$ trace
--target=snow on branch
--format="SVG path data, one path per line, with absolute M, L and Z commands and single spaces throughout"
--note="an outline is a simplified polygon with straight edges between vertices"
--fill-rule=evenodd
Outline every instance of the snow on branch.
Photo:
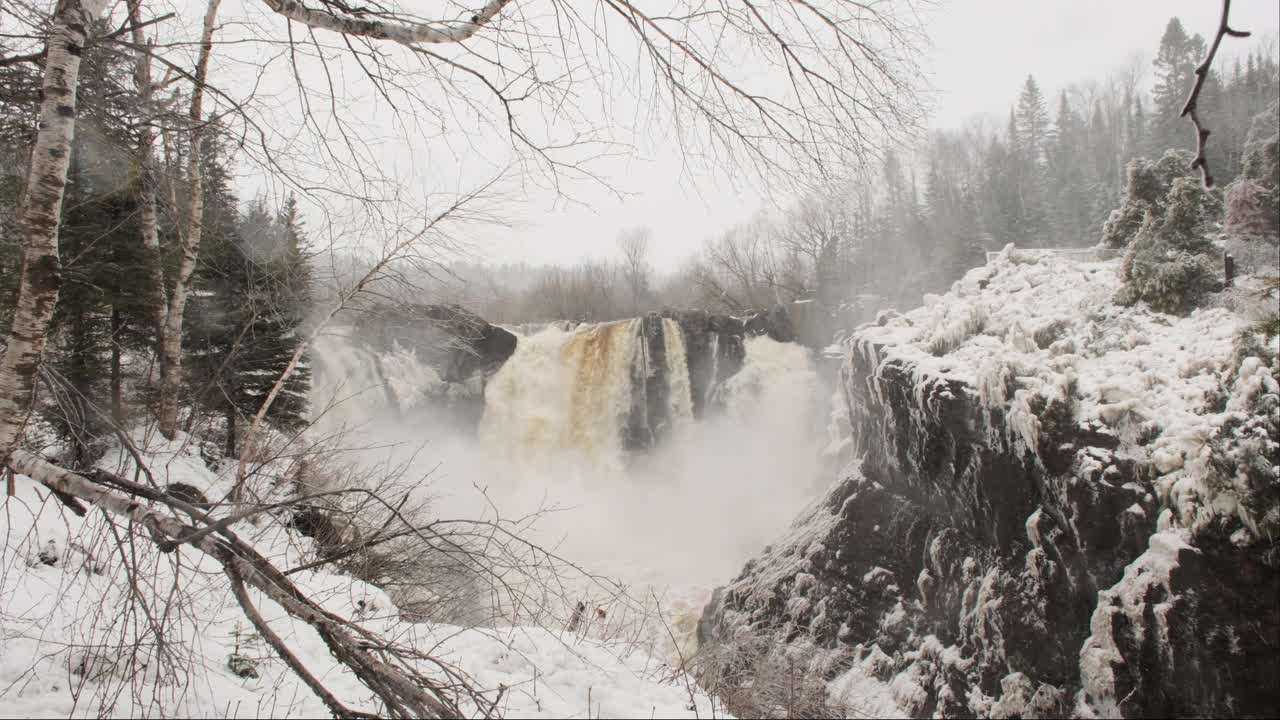
M 1213 41 L 1202 62 L 1195 70 L 1196 79 L 1179 117 L 1190 116 L 1197 133 L 1196 156 L 1191 165 L 1192 169 L 1199 168 L 1205 188 L 1211 188 L 1214 184 L 1214 180 L 1208 168 L 1205 150 L 1208 137 L 1211 131 L 1202 125 L 1198 115 L 1197 104 L 1200 94 L 1207 79 L 1212 64 L 1223 38 L 1227 36 L 1239 38 L 1249 37 L 1251 33 L 1234 29 L 1229 26 L 1229 16 L 1231 0 L 1223 0 L 1219 25 Z
M 469 39 L 482 27 L 492 21 L 511 0 L 491 0 L 467 19 L 449 22 L 418 23 L 405 20 L 373 19 L 358 14 L 343 3 L 330 0 L 321 0 L 324 10 L 313 9 L 295 0 L 263 0 L 267 6 L 277 14 L 314 28 L 324 29 L 343 34 L 389 40 L 405 45 L 458 43 Z

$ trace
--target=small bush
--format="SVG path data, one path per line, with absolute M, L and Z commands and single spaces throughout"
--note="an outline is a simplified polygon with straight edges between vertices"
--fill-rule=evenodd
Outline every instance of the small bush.
M 1104 225 L 1102 242 L 1105 246 L 1118 249 L 1126 247 L 1135 239 L 1148 213 L 1163 217 L 1168 203 L 1170 190 L 1175 180 L 1184 177 L 1191 177 L 1190 164 L 1191 156 L 1183 151 L 1170 150 L 1158 160 L 1153 162 L 1143 158 L 1136 158 L 1129 163 L 1126 169 L 1126 184 L 1124 201 L 1120 207 L 1113 211 Z
M 1116 301 L 1128 305 L 1143 299 L 1159 312 L 1182 314 L 1201 304 L 1208 293 L 1220 290 L 1222 286 L 1208 233 L 1214 205 L 1196 179 L 1187 176 L 1173 180 L 1162 215 L 1148 210 L 1141 227 L 1129 246 L 1129 250 L 1122 264 L 1122 275 L 1125 285 L 1117 296 Z
M 740 634 L 732 640 L 719 642 L 702 648 L 693 660 L 694 672 L 701 686 L 720 699 L 726 710 L 736 718 L 846 718 L 844 709 L 832 706 L 827 695 L 827 676 L 835 674 L 839 653 L 786 644 L 782 636 L 763 631 Z
M 944 356 L 959 348 L 968 339 L 985 331 L 989 318 L 989 312 L 985 305 L 964 306 L 954 311 L 950 309 L 933 328 L 928 341 L 928 351 L 935 356 Z

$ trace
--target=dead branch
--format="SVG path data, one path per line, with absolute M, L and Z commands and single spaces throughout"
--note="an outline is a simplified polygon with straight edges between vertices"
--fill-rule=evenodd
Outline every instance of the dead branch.
M 217 537 L 205 535 L 192 541 L 190 545 L 218 561 L 229 575 L 255 587 L 280 605 L 287 613 L 313 626 L 337 659 L 352 670 L 356 677 L 378 696 L 392 717 L 452 718 L 462 716 L 456 705 L 438 695 L 438 688 L 421 674 L 402 666 L 397 667 L 377 658 L 368 650 L 371 634 L 322 608 L 306 596 L 282 573 L 255 550 L 235 536 L 229 529 L 221 528 Z M 184 502 L 120 478 L 111 478 L 112 484 L 129 490 L 126 494 L 51 464 L 39 456 L 22 449 L 15 449 L 9 457 L 9 467 L 50 487 L 89 503 L 111 514 L 126 518 L 146 529 L 158 543 L 167 540 L 183 540 L 195 534 L 195 528 L 139 500 L 145 499 L 194 513 L 198 511 Z M 108 475 L 100 470 L 98 476 Z
M 1181 117 L 1189 116 L 1196 131 L 1196 155 L 1191 164 L 1191 168 L 1200 170 L 1203 183 L 1206 188 L 1213 188 L 1214 179 L 1208 167 L 1205 149 L 1211 131 L 1202 124 L 1198 114 L 1197 104 L 1201 92 L 1210 72 L 1212 63 L 1224 37 L 1229 36 L 1237 38 L 1249 37 L 1252 33 L 1234 29 L 1229 26 L 1229 16 L 1231 0 L 1222 0 L 1222 10 L 1219 24 L 1213 40 L 1203 60 L 1195 70 L 1196 79 L 1185 104 L 1179 115 Z

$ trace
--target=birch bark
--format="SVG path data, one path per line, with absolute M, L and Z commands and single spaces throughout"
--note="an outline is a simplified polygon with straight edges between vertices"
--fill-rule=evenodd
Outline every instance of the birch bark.
M 155 314 L 152 321 L 156 335 L 157 357 L 163 358 L 163 342 L 167 302 L 160 252 L 156 200 L 156 180 L 153 131 L 148 117 L 144 117 L 138 132 L 139 193 L 139 213 L 141 241 L 151 264 L 147 269 L 150 284 L 156 293 Z M 127 0 L 128 14 L 135 51 L 134 82 L 140 110 L 145 114 L 153 110 L 153 86 L 151 76 L 151 63 L 141 22 L 142 0 Z
M 173 439 L 178 429 L 179 394 L 182 371 L 182 333 L 183 317 L 202 238 L 203 224 L 203 146 L 207 132 L 203 116 L 203 102 L 217 14 L 221 0 L 210 0 L 205 15 L 188 119 L 191 126 L 187 176 L 190 188 L 189 217 L 181 234 L 181 256 L 177 275 L 167 305 L 161 341 L 161 381 L 158 427 L 164 438 Z
M 21 212 L 23 248 L 18 277 L 18 288 L 15 312 L 0 369 L 0 458 L 7 460 L 17 446 L 33 401 L 36 378 L 47 339 L 47 331 L 62 283 L 57 241 L 72 141 L 76 125 L 77 85 L 88 24 L 103 12 L 105 0 L 59 0 L 51 17 L 37 129 Z

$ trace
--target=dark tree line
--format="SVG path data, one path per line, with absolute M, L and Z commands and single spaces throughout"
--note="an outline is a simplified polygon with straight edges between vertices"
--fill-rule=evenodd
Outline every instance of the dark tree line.
M 184 137 L 175 132 L 170 139 L 171 157 L 157 181 L 160 255 L 142 243 L 140 200 L 143 178 L 136 149 L 141 125 L 163 128 L 166 118 L 140 110 L 131 78 L 131 58 L 102 45 L 87 49 L 82 66 L 81 113 L 72 146 L 58 244 L 63 273 L 40 392 L 42 414 L 66 442 L 65 461 L 79 468 L 93 463 L 110 421 L 120 427 L 153 414 L 158 392 L 157 321 L 176 275 L 178 224 L 185 211 L 190 180 L 186 171 Z M 292 197 L 276 208 L 260 197 L 244 207 L 231 186 L 232 147 L 208 142 L 203 166 L 204 238 L 184 331 L 186 427 L 211 416 L 223 419 L 226 453 L 236 454 L 236 428 L 254 413 L 300 341 L 299 329 L 310 310 L 310 272 L 301 217 Z M 17 62 L 0 68 L 0 154 L 7 172 L 0 176 L 0 322 L 7 329 L 14 305 L 20 243 L 17 219 L 22 190 L 20 181 L 35 128 L 39 67 Z M 305 367 L 291 377 L 267 417 L 278 427 L 291 430 L 304 424 L 309 373 Z M 152 269 L 160 266 L 165 287 L 154 287 Z

